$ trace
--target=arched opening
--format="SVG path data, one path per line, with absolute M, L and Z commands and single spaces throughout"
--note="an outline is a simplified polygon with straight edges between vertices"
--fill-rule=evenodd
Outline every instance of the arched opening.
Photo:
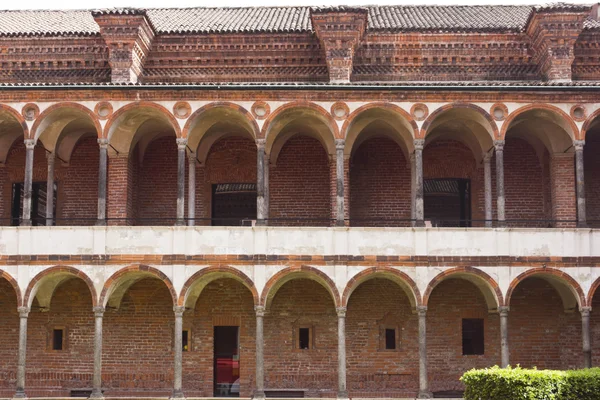
M 554 369 L 575 369 L 582 368 L 583 362 L 581 324 L 581 316 L 578 310 L 579 303 L 578 294 L 571 284 L 557 275 L 546 273 L 534 273 L 522 279 L 517 278 L 515 283 L 511 284 L 507 298 L 510 308 L 508 330 L 509 328 L 510 360 L 513 365 L 520 364 L 523 368 Z
M 600 366 L 600 290 L 596 289 L 600 286 L 600 280 L 598 280 L 592 285 L 593 291 L 589 294 L 588 303 L 591 307 L 590 320 L 591 354 L 592 354 L 592 367 L 596 367 Z
M 600 153 L 600 113 L 590 123 L 585 134 L 584 159 L 584 171 L 586 203 L 586 215 L 588 226 L 595 228 L 600 227 L 600 157 L 596 156 Z
M 485 214 L 485 202 L 483 157 L 493 146 L 493 140 L 496 130 L 495 126 L 486 112 L 474 106 L 456 106 L 434 112 L 424 124 L 425 135 L 425 147 L 423 153 L 424 209 L 426 225 L 439 226 L 484 226 Z
M 7 345 L 0 346 L 0 359 L 2 359 L 2 363 L 0 363 L 0 374 L 3 378 L 0 381 L 0 397 L 9 398 L 13 398 L 16 385 L 16 375 L 18 360 L 17 344 L 19 340 L 19 316 L 18 311 L 19 301 L 15 289 L 9 280 L 4 277 L 0 270 L 0 336 Z
M 558 109 L 528 106 L 514 112 L 505 123 L 504 177 L 505 187 L 506 217 L 508 226 L 526 227 L 571 226 L 576 221 L 575 181 L 573 139 L 575 135 L 574 129 L 569 122 L 567 115 Z
M 414 294 L 412 300 L 406 292 L 406 283 L 402 286 L 385 275 L 379 274 L 374 277 L 358 284 L 348 299 L 346 322 L 347 379 L 349 395 L 354 398 L 382 397 L 391 398 L 395 397 L 408 398 L 415 397 L 419 387 L 418 324 L 418 316 L 413 311 Z
M 409 154 L 413 152 L 413 128 L 406 115 L 395 109 L 379 108 L 369 108 L 354 117 L 347 130 L 345 155 L 349 160 L 349 186 L 346 185 L 348 191 L 350 222 L 351 226 L 410 226 L 412 217 L 411 212 L 411 166 Z
M 270 159 L 269 176 L 269 224 L 276 225 L 315 226 L 330 226 L 333 216 L 332 191 L 335 186 L 335 151 L 334 134 L 330 120 L 315 108 L 297 106 L 276 113 L 266 129 L 266 151 Z

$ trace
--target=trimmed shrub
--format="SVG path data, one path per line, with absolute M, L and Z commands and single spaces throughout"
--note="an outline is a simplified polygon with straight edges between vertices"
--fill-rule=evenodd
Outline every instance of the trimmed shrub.
M 491 368 L 477 370 L 473 369 L 465 373 L 461 378 L 466 387 L 464 400 L 600 400 L 600 368 L 596 368 L 584 370 L 560 371 L 514 368 L 510 367 L 503 369 L 496 366 Z

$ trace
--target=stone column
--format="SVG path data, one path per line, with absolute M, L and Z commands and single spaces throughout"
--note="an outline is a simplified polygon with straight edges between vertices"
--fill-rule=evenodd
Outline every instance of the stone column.
M 582 336 L 583 346 L 584 364 L 584 368 L 592 368 L 592 353 L 591 349 L 590 328 L 590 317 L 591 307 L 581 307 L 582 325 Z
M 336 214 L 336 226 L 345 226 L 345 214 L 344 210 L 345 206 L 345 199 L 344 194 L 345 190 L 344 179 L 344 157 L 345 139 L 335 139 L 336 147 L 336 207 L 337 205 Z
M 264 212 L 263 210 L 265 221 L 265 225 L 268 225 L 269 213 L 270 207 L 269 203 L 270 199 L 269 184 L 269 179 L 270 167 L 269 156 L 265 151 L 264 172 Z
M 419 345 L 419 388 L 418 399 L 427 399 L 432 398 L 432 394 L 429 390 L 427 372 L 427 359 L 426 336 L 426 320 L 427 306 L 417 306 L 418 317 L 419 319 L 418 325 L 419 329 L 419 337 L 418 341 Z
M 107 151 L 108 147 L 108 139 L 98 139 L 99 149 L 99 164 L 98 187 L 98 197 L 97 220 L 97 225 L 106 225 L 107 186 L 107 163 L 108 155 Z
M 18 310 L 20 318 L 19 332 L 18 357 L 17 382 L 16 392 L 13 398 L 27 398 L 25 391 L 26 360 L 27 329 L 27 320 L 29 312 L 29 307 L 19 307 Z
M 345 331 L 346 307 L 339 307 L 336 309 L 338 317 L 338 388 L 337 399 L 347 399 L 349 398 L 347 390 L 346 375 L 346 338 Z
M 415 165 L 414 179 L 415 189 L 415 201 L 414 199 L 415 207 L 415 226 L 420 227 L 424 226 L 424 203 L 423 172 L 423 157 L 424 139 L 414 139 L 414 145 L 415 149 L 414 153 Z
M 585 141 L 581 140 L 575 140 L 574 143 L 575 151 L 576 173 L 576 185 L 577 207 L 577 213 L 578 227 L 587 227 L 586 216 L 586 205 L 584 171 L 584 157 L 583 152 Z
M 415 158 L 415 154 L 413 153 L 409 155 L 410 159 L 411 179 L 411 226 L 415 226 L 416 206 L 415 202 L 416 198 L 416 175 Z
M 182 389 L 182 343 L 183 321 L 183 315 L 186 307 L 181 306 L 174 306 L 175 319 L 174 334 L 174 386 L 171 398 L 174 399 L 178 399 L 185 398 Z
M 185 163 L 187 143 L 187 138 L 177 138 L 178 155 L 177 174 L 178 172 L 177 181 L 177 218 L 176 225 L 185 225 Z
M 506 368 L 509 364 L 509 353 L 508 330 L 508 318 L 509 306 L 500 306 L 499 309 L 500 323 L 501 345 L 501 367 Z
M 93 310 L 95 318 L 94 351 L 93 389 L 90 398 L 96 399 L 100 399 L 104 398 L 102 391 L 102 347 L 103 341 L 102 336 L 104 307 L 100 306 L 95 306 Z
M 265 216 L 265 160 L 265 139 L 256 139 L 257 145 L 257 225 L 266 225 Z
M 46 154 L 48 167 L 47 172 L 47 184 L 46 191 L 47 195 L 46 206 L 46 226 L 52 226 L 54 218 L 54 178 L 55 156 L 55 152 L 50 152 Z
M 188 156 L 188 226 L 194 226 L 195 224 L 194 217 L 195 219 L 195 207 L 196 185 L 196 154 L 191 152 Z
M 492 208 L 492 185 L 491 166 L 491 162 L 492 154 L 488 152 L 484 154 L 483 158 L 484 164 L 484 182 L 485 204 L 485 227 L 492 228 L 492 221 L 493 217 Z
M 32 190 L 33 166 L 35 141 L 32 139 L 25 139 L 24 141 L 26 148 L 26 159 L 24 181 L 23 213 L 21 223 L 22 226 L 31 226 Z
M 255 306 L 256 316 L 256 383 L 256 388 L 254 392 L 253 398 L 259 400 L 265 399 L 264 386 L 264 336 L 263 321 L 265 313 L 265 306 Z
M 496 161 L 496 175 L 497 197 L 497 217 L 499 226 L 505 226 L 506 222 L 505 213 L 505 204 L 504 181 L 504 164 L 503 155 L 505 140 L 495 140 L 494 142 Z

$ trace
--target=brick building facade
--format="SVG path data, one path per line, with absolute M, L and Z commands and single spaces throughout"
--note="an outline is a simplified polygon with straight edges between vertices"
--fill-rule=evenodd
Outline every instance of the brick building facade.
M 413 6 L 148 9 L 120 9 L 85 11 L 0 11 L 0 398 L 88 396 L 94 398 L 241 397 L 416 398 L 461 394 L 460 375 L 469 368 L 514 364 L 531 367 L 561 369 L 600 366 L 600 267 L 600 92 L 600 20 L 598 6 L 560 4 L 547 6 Z

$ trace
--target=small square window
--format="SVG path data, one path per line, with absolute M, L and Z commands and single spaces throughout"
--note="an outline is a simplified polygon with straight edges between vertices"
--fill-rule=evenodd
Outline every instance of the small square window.
M 388 350 L 395 350 L 396 348 L 396 330 L 387 328 L 385 330 L 385 349 Z
M 190 331 L 188 330 L 183 330 L 182 333 L 182 351 L 186 352 L 189 351 L 190 345 L 189 347 L 190 341 Z
M 463 355 L 484 355 L 484 319 L 462 319 L 462 335 Z
M 53 329 L 52 334 L 52 350 L 63 350 L 64 348 L 64 329 Z
M 299 339 L 298 341 L 299 349 L 310 349 L 310 336 L 311 338 L 310 332 L 310 328 L 299 328 Z

